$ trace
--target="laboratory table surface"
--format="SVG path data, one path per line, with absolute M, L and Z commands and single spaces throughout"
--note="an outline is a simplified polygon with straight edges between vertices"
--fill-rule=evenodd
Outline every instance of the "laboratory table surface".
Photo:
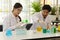
M 21 40 L 34 39 L 38 39 L 51 38 L 58 38 L 56 37 L 60 38 L 60 33 L 52 33 L 54 34 L 48 33 L 43 33 L 31 32 L 27 32 L 26 36 L 24 33 L 24 35 L 20 35 L 16 34 L 16 31 L 13 31 L 12 33 L 13 35 L 9 37 L 7 36 L 6 36 L 5 32 L 0 32 L 0 40 Z M 31 29 L 30 31 L 32 31 Z

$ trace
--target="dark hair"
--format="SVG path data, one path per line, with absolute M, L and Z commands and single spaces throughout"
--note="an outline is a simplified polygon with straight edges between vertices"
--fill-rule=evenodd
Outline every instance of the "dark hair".
M 50 13 L 51 9 L 51 6 L 49 5 L 44 5 L 42 8 L 42 10 L 48 10 Z
M 19 8 L 23 6 L 19 3 L 15 3 L 14 8 Z
M 18 16 L 20 23 L 22 21 L 20 16 Z

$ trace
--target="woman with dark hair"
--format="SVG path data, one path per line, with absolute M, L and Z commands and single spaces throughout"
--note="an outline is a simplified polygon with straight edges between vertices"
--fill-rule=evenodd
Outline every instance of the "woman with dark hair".
M 23 7 L 22 6 L 20 3 L 15 3 L 15 5 L 13 7 L 12 13 L 9 14 L 5 19 L 3 23 L 3 30 L 10 29 L 14 29 L 19 26 L 20 26 L 22 22 L 21 21 L 21 17 L 19 15 L 21 12 Z
M 16 17 L 17 15 L 20 20 L 21 22 L 21 19 L 19 15 L 22 10 L 23 7 L 22 6 L 20 3 L 16 3 L 14 6 L 13 11 L 11 12 L 15 12 L 14 14 Z

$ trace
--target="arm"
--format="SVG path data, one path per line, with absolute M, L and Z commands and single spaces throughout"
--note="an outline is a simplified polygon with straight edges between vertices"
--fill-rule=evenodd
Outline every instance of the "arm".
M 11 27 L 10 23 L 10 19 L 7 17 L 6 17 L 3 22 L 3 31 L 4 31 L 9 28 L 10 25 Z
M 3 31 L 7 31 L 5 30 L 10 29 L 12 30 L 18 27 L 21 27 L 26 24 L 21 22 L 20 22 L 12 26 L 11 25 L 11 20 L 9 18 L 5 18 L 5 20 L 3 22 Z

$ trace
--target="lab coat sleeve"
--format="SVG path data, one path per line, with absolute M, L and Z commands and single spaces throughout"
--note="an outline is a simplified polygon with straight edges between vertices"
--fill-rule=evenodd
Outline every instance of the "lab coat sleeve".
M 20 22 L 18 23 L 17 24 L 10 27 L 8 28 L 12 30 L 14 29 L 23 27 L 23 26 L 27 24 L 25 23 Z
M 7 31 L 5 30 L 10 29 L 12 30 L 18 27 L 21 27 L 27 23 L 24 23 L 20 22 L 12 26 L 11 25 L 10 21 L 12 21 L 8 18 L 5 18 L 3 22 L 3 31 Z
M 38 16 L 35 12 L 34 16 L 33 14 L 31 18 L 33 23 L 39 22 L 38 21 L 38 17 L 36 16 Z
M 10 23 L 10 19 L 7 17 L 6 17 L 3 22 L 3 31 L 5 31 L 8 27 L 9 29 Z
M 47 21 L 47 22 L 46 22 L 49 27 L 50 28 L 51 28 L 52 18 L 50 16 Z M 50 21 L 48 21 L 48 20 L 49 20 Z

